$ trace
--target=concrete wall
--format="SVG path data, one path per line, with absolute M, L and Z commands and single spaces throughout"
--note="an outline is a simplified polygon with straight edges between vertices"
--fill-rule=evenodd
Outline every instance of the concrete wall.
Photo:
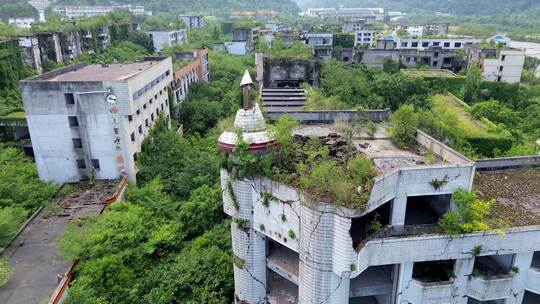
M 337 120 L 349 121 L 363 119 L 368 119 L 375 122 L 388 121 L 390 118 L 391 112 L 389 108 L 384 110 L 367 110 L 362 112 L 354 111 L 307 111 L 285 112 L 276 112 L 266 113 L 271 120 L 275 120 L 284 115 L 292 116 L 303 123 L 328 123 Z
M 477 171 L 486 171 L 501 170 L 513 168 L 529 167 L 540 166 L 540 156 L 524 156 L 522 157 L 513 157 L 499 158 L 480 160 L 475 161 Z

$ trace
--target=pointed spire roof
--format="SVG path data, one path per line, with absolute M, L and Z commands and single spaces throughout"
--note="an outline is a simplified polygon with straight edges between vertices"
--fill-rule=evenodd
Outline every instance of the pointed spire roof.
M 240 86 L 242 87 L 248 85 L 252 85 L 253 83 L 252 79 L 248 71 L 249 70 L 245 70 L 245 72 L 241 81 Z

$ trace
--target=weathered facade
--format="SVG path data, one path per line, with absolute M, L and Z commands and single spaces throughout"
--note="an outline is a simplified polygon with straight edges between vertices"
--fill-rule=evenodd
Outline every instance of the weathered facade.
M 314 200 L 302 191 L 261 176 L 237 178 L 229 170 L 221 169 L 221 181 L 225 213 L 233 217 L 232 230 L 236 303 L 282 303 L 438 304 L 462 304 L 493 303 L 532 304 L 540 298 L 540 243 L 535 241 L 540 235 L 540 226 L 515 227 L 506 229 L 504 237 L 492 231 L 452 236 L 437 231 L 437 222 L 446 211 L 455 208 L 451 195 L 458 189 L 472 189 L 476 169 L 473 162 L 418 130 L 416 140 L 418 146 L 429 150 L 437 156 L 438 161 L 429 165 L 424 158 L 409 151 L 390 150 L 382 151 L 377 148 L 382 138 L 359 142 L 361 151 L 373 159 L 380 173 L 375 179 L 367 204 L 364 208 L 350 209 L 333 203 Z M 331 134 L 331 127 L 300 127 L 296 134 L 319 136 Z M 373 232 L 374 217 L 381 226 Z M 525 200 L 533 199 L 538 193 L 529 193 Z M 439 186 L 435 186 L 434 180 L 446 181 Z M 540 182 L 538 174 L 532 186 Z M 264 130 L 263 120 L 257 129 Z M 237 114 L 237 120 L 246 117 Z
M 192 84 L 201 81 L 210 82 L 210 72 L 208 58 L 208 49 L 199 49 L 189 52 L 180 52 L 175 54 L 176 60 L 182 60 L 189 61 L 189 63 L 178 70 L 174 72 L 174 78 L 172 88 L 175 105 L 178 105 L 184 101 Z
M 152 57 L 147 60 L 131 64 L 93 65 L 78 64 L 19 82 L 37 167 L 41 179 L 58 183 L 74 182 L 89 178 L 104 179 L 116 179 L 122 176 L 128 176 L 131 180 L 135 180 L 136 172 L 135 161 L 140 150 L 142 142 L 160 115 L 169 116 L 169 103 L 167 91 L 172 81 L 172 64 L 170 58 Z

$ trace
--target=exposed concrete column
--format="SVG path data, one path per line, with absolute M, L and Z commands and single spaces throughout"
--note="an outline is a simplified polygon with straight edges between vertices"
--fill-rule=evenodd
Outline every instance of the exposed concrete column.
M 321 210 L 314 210 L 309 206 L 303 205 L 301 210 L 299 256 L 299 303 L 305 304 L 326 303 L 324 304 L 340 303 L 348 303 L 349 299 L 350 276 L 350 272 L 342 273 L 338 275 L 333 272 L 333 244 L 334 214 L 331 212 L 332 206 L 320 206 Z
M 406 209 L 407 205 L 407 197 L 405 193 L 399 193 L 398 196 L 393 199 L 392 206 L 391 225 L 396 226 L 403 226 L 405 222 Z
M 467 296 L 467 289 L 469 282 L 470 277 L 473 271 L 475 258 L 471 258 L 461 259 L 456 260 L 455 265 L 454 272 L 455 276 L 454 281 L 454 285 L 453 304 L 466 304 L 468 300 Z
M 412 278 L 413 267 L 414 263 L 412 262 L 408 262 L 399 264 L 399 272 L 396 276 L 398 281 L 394 283 L 397 285 L 396 291 L 397 290 L 394 297 L 395 301 L 394 303 L 399 304 L 408 304 L 407 300 L 408 298 L 408 290 L 410 286 Z
M 514 273 L 514 279 L 512 283 L 512 291 L 511 295 L 507 299 L 507 304 L 521 304 L 523 300 L 525 289 L 527 282 L 527 274 L 528 270 L 531 266 L 532 261 L 534 253 L 530 252 L 531 253 L 520 253 L 515 255 L 514 265 L 519 271 L 518 273 Z

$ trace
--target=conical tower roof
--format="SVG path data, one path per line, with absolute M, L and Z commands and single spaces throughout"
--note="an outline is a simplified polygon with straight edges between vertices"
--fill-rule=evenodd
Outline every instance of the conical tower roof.
M 248 106 L 237 111 L 233 127 L 234 131 L 226 131 L 221 134 L 218 140 L 218 145 L 221 150 L 228 152 L 234 151 L 238 140 L 237 135 L 237 131 L 240 130 L 244 141 L 248 143 L 250 146 L 248 150 L 253 153 L 264 153 L 268 147 L 273 146 L 275 142 L 272 136 L 268 133 L 263 115 L 258 105 L 248 100 L 243 102 L 248 105 Z M 246 90 L 249 85 L 250 87 L 253 83 L 248 71 L 246 69 L 240 85 Z M 249 94 L 244 94 L 244 98 L 248 98 Z

